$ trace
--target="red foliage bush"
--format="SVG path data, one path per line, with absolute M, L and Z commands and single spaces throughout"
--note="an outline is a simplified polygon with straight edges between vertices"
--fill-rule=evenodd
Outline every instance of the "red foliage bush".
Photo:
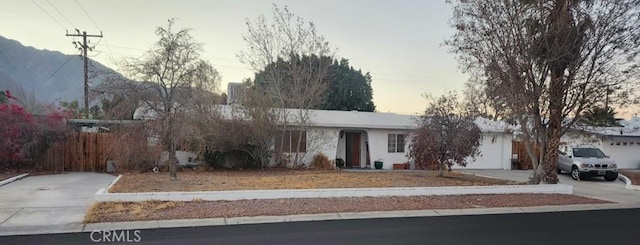
M 6 167 L 15 168 L 26 162 L 32 162 L 40 154 L 44 151 L 49 144 L 63 138 L 68 132 L 66 125 L 64 112 L 56 109 L 50 109 L 48 115 L 44 116 L 35 116 L 18 104 L 16 98 L 12 96 L 9 91 L 4 91 L 4 96 L 8 99 L 5 104 L 0 104 L 0 167 L 4 168 Z

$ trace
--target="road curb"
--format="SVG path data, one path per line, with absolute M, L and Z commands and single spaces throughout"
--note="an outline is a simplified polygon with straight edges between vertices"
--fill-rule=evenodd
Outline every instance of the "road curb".
M 168 228 L 212 226 L 219 226 L 253 224 L 280 223 L 314 221 L 339 220 L 364 219 L 396 218 L 409 217 L 436 217 L 470 215 L 506 214 L 517 213 L 539 213 L 595 210 L 640 208 L 640 203 L 614 203 L 612 204 L 592 204 L 560 205 L 521 207 L 472 208 L 468 209 L 443 209 L 421 210 L 381 211 L 359 212 L 322 213 L 318 214 L 302 214 L 278 216 L 225 217 L 182 220 L 163 220 L 119 222 L 94 223 L 86 224 L 82 232 L 91 232 L 97 230 L 120 230 Z
M 0 181 L 0 187 L 13 182 L 19 180 L 28 176 L 29 174 L 30 173 L 26 173 L 16 176 L 10 178 L 2 181 Z
M 618 175 L 619 179 L 625 183 L 625 188 L 628 189 L 639 191 L 640 191 L 640 185 L 633 185 L 630 179 L 626 176 L 620 173 Z
M 152 201 L 191 201 L 195 200 L 212 201 L 229 201 L 263 199 L 313 198 L 367 197 L 408 196 L 432 196 L 455 195 L 490 194 L 573 194 L 573 186 L 564 184 L 544 185 L 500 185 L 478 186 L 454 186 L 432 187 L 400 187 L 378 188 L 336 188 L 314 189 L 288 189 L 211 191 L 173 192 L 148 192 L 126 193 L 110 193 L 109 189 L 118 182 L 122 175 L 120 175 L 107 186 L 97 191 L 94 195 L 94 200 L 98 202 L 129 202 Z

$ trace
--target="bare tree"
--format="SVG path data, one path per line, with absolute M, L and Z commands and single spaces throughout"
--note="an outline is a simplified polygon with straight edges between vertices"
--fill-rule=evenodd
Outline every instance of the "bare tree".
M 480 80 L 476 77 L 472 77 L 465 85 L 463 92 L 464 98 L 462 106 L 464 111 L 475 117 L 481 117 L 493 120 L 506 120 L 506 113 L 505 102 L 496 97 L 489 97 L 488 88 L 482 80 Z
M 217 154 L 225 159 L 227 155 L 236 155 L 248 156 L 247 161 L 242 162 L 240 167 L 254 165 L 259 168 L 263 168 L 268 165 L 272 152 L 273 141 L 276 131 L 277 119 L 272 107 L 271 99 L 256 91 L 250 87 L 250 82 L 245 84 L 242 106 L 230 105 L 225 107 L 209 106 L 196 109 L 197 113 L 192 114 L 190 126 L 190 138 L 196 147 L 194 150 L 202 154 Z
M 257 73 L 263 71 L 264 76 L 264 95 L 273 99 L 274 105 L 279 108 L 276 112 L 281 121 L 283 137 L 290 125 L 297 125 L 293 128 L 303 133 L 308 127 L 310 116 L 310 109 L 320 106 L 323 102 L 324 94 L 328 87 L 327 75 L 333 60 L 332 51 L 328 43 L 322 35 L 317 34 L 315 25 L 311 22 L 305 22 L 303 18 L 295 16 L 286 6 L 282 9 L 273 4 L 273 18 L 269 20 L 263 15 L 252 21 L 247 19 L 248 32 L 243 37 L 248 47 L 238 55 L 241 61 L 247 65 Z M 302 161 L 301 144 L 304 144 L 303 134 L 298 134 L 297 141 L 298 149 L 295 150 L 293 161 L 294 168 Z M 281 65 L 276 69 L 264 69 L 271 65 Z M 285 108 L 298 108 L 293 113 Z M 284 145 L 284 139 L 276 144 Z M 321 57 L 316 60 L 310 57 Z
M 461 113 L 461 106 L 458 101 L 455 93 L 451 92 L 436 99 L 428 97 L 430 101 L 423 115 L 418 120 L 418 127 L 410 133 L 411 144 L 409 148 L 409 156 L 414 159 L 417 167 L 431 169 L 435 164 L 439 171 L 440 176 L 443 176 L 443 172 L 445 167 L 450 171 L 452 165 L 456 164 L 465 167 L 469 157 L 474 158 L 480 153 L 479 150 L 481 135 L 481 131 L 474 121 L 475 118 Z
M 168 153 L 168 162 L 171 180 L 177 180 L 177 165 L 176 150 L 180 142 L 187 139 L 187 126 L 193 113 L 201 112 L 212 101 L 210 92 L 216 88 L 220 78 L 218 72 L 207 62 L 199 58 L 202 51 L 201 45 L 194 41 L 189 29 L 174 30 L 174 20 L 170 19 L 166 27 L 157 27 L 156 32 L 159 39 L 142 59 L 129 59 L 124 62 L 123 69 L 127 78 L 116 78 L 109 81 L 99 88 L 101 92 L 116 95 L 124 95 L 129 103 L 134 103 L 138 114 L 150 120 L 147 125 L 153 128 L 153 135 Z
M 493 1 L 470 0 L 466 1 L 454 1 L 454 15 L 452 23 L 457 32 L 447 43 L 457 55 L 462 67 L 484 83 L 488 97 L 504 101 L 510 116 L 520 124 L 527 151 L 534 163 L 535 170 L 531 182 L 557 183 L 557 150 L 561 136 L 579 119 L 582 111 L 603 99 L 608 87 L 613 91 L 612 97 L 624 102 L 628 93 L 621 75 L 628 58 L 637 48 L 632 37 L 637 34 L 640 27 L 639 0 L 609 0 L 590 1 L 574 0 L 550 0 L 532 1 L 510 0 Z M 538 155 L 532 150 L 531 143 L 539 144 L 541 150 Z

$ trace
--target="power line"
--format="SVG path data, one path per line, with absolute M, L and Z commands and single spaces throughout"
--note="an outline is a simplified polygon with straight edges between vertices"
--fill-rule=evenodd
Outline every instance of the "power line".
M 121 46 L 111 45 L 111 47 L 123 49 L 137 50 L 142 51 L 147 51 L 147 50 L 139 48 L 127 47 Z
M 88 13 L 81 5 L 77 0 L 74 0 L 77 5 L 85 14 L 91 21 L 98 30 L 102 30 L 101 29 L 94 20 Z
M 57 70 L 48 77 L 48 79 L 50 79 L 58 73 L 70 60 L 72 58 L 76 55 L 78 54 L 76 52 L 76 54 L 69 56 L 69 57 Z
M 68 29 L 66 28 L 58 21 L 54 18 L 43 8 L 36 2 L 33 0 L 32 0 L 32 4 L 33 3 L 48 16 L 64 30 Z
M 81 10 L 90 20 L 96 28 L 102 32 L 102 30 L 97 23 L 85 9 L 77 0 L 73 0 L 76 4 Z M 106 39 L 105 37 L 105 46 L 106 46 L 109 53 L 111 53 L 111 49 L 109 44 Z M 98 43 L 103 39 L 102 37 Z M 97 46 L 98 44 L 94 45 Z
M 112 54 L 116 54 L 124 56 L 130 56 L 133 55 L 129 53 L 115 52 L 111 52 L 107 50 L 97 49 L 93 50 L 95 51 L 102 52 L 108 52 Z
M 66 17 L 65 15 L 60 12 L 58 8 L 53 5 L 49 0 L 45 0 L 49 3 L 49 5 L 53 7 L 56 12 L 61 15 L 66 22 L 72 26 L 72 27 L 77 29 Z

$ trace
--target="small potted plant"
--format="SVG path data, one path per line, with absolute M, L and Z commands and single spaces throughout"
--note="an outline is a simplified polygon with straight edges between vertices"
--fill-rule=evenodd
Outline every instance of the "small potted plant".
M 383 163 L 382 159 L 379 159 L 375 161 L 374 162 L 375 169 L 382 169 L 383 165 Z

